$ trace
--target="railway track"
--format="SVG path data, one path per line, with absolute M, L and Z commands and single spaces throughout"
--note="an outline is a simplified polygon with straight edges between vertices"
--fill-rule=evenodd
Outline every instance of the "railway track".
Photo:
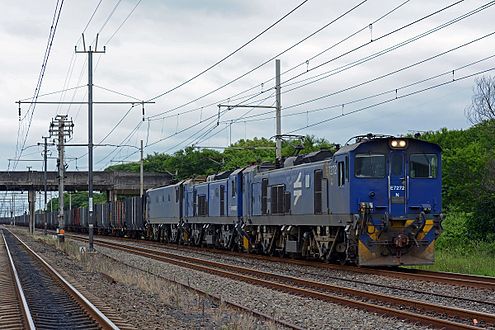
M 401 268 L 392 268 L 360 267 L 349 265 L 344 265 L 330 264 L 316 260 L 305 260 L 262 255 L 211 248 L 200 247 L 187 245 L 181 245 L 162 243 L 151 241 L 125 238 L 126 240 L 157 247 L 181 251 L 193 251 L 199 254 L 212 253 L 244 258 L 281 263 L 282 262 L 290 264 L 342 271 L 348 271 L 358 273 L 376 275 L 396 278 L 409 280 L 435 282 L 435 283 L 484 289 L 495 290 L 495 278 L 486 276 L 461 274 L 445 272 L 439 272 L 415 269 Z M 85 236 L 76 234 L 66 234 L 66 236 L 76 238 L 85 238 Z M 463 299 L 462 298 L 451 296 L 446 297 Z M 110 239 L 120 240 L 120 239 L 108 237 Z
M 29 309 L 26 302 L 24 292 L 20 283 L 17 272 L 13 263 L 8 247 L 5 243 L 5 239 L 2 231 L 2 237 L 0 240 L 0 268 L 3 272 L 0 272 L 0 329 L 33 329 L 34 326 Z
M 447 329 L 474 329 L 481 327 L 495 327 L 495 315 L 464 309 L 449 307 L 425 302 L 360 290 L 347 288 L 299 278 L 266 272 L 198 258 L 190 257 L 162 251 L 152 250 L 142 247 L 131 246 L 119 243 L 96 239 L 95 244 L 145 257 L 187 268 L 205 272 L 269 288 L 288 293 L 329 302 L 336 303 L 371 312 L 400 318 L 415 323 L 420 323 L 424 325 Z M 472 324 L 476 319 L 477 327 Z M 86 238 L 76 237 L 81 241 Z
M 251 254 L 226 250 L 185 245 L 181 245 L 162 243 L 151 241 L 131 239 L 125 239 L 141 244 L 181 251 L 194 251 L 194 253 L 207 255 L 207 253 L 212 253 L 244 258 L 281 263 L 282 262 L 290 264 L 320 268 L 340 271 L 344 271 L 390 277 L 409 280 L 424 281 L 450 285 L 470 287 L 495 290 L 495 278 L 491 277 L 443 272 L 438 272 L 415 269 L 401 268 L 380 268 L 360 267 L 349 265 L 341 265 L 324 263 L 317 260 L 306 260 L 286 258 L 256 254 Z M 68 236 L 85 238 L 85 236 L 70 234 Z M 121 240 L 113 238 L 108 239 Z M 458 297 L 449 297 L 452 298 L 460 298 Z
M 243 258 L 280 263 L 287 263 L 307 267 L 308 270 L 316 268 L 376 275 L 408 280 L 417 280 L 459 286 L 463 286 L 495 290 L 495 279 L 489 277 L 468 275 L 451 273 L 445 273 L 425 271 L 414 269 L 399 269 L 361 268 L 352 266 L 327 264 L 313 260 L 285 259 L 286 258 L 268 256 L 208 248 L 201 248 L 194 246 L 170 244 L 166 244 L 152 241 L 139 240 L 126 238 L 126 242 L 130 241 L 134 243 L 162 249 L 164 248 L 176 251 L 199 254 L 211 258 L 213 253 L 217 254 L 220 253 L 224 256 L 231 256 L 235 258 Z M 461 296 L 457 294 L 445 294 L 417 289 L 414 286 L 407 288 L 390 284 L 386 285 L 370 281 L 362 281 L 355 279 L 350 279 L 337 275 L 334 272 L 325 274 L 325 279 L 331 279 L 356 284 L 360 284 L 382 288 L 399 290 L 416 294 L 421 294 L 482 305 L 488 305 L 495 306 L 495 302 L 478 300 Z M 114 238 L 104 237 L 111 240 L 122 241 L 122 238 Z M 68 236 L 85 238 L 84 236 L 71 234 Z
M 15 235 L 7 231 L 2 233 L 6 253 L 14 268 L 11 273 L 18 274 L 17 285 L 24 292 L 15 296 L 25 296 L 24 302 L 20 303 L 23 307 L 22 326 L 13 328 L 44 329 L 119 329 L 119 327 L 97 308 L 54 269 Z M 6 329 L 0 322 L 0 328 Z
M 307 260 L 293 259 L 271 256 L 267 256 L 255 254 L 249 254 L 241 252 L 228 251 L 208 248 L 207 251 L 217 253 L 221 252 L 223 254 L 239 257 L 275 262 L 283 262 L 296 265 L 309 266 L 324 269 L 328 269 L 342 271 L 348 271 L 365 274 L 370 274 L 409 280 L 418 280 L 458 286 L 462 286 L 478 288 L 495 290 L 495 278 L 483 276 L 461 274 L 453 273 L 428 271 L 416 269 L 396 268 L 378 268 L 360 267 L 349 265 L 340 265 L 324 263 L 317 260 Z M 186 250 L 193 249 L 196 253 L 200 253 L 206 249 L 193 246 L 182 246 L 166 244 L 167 248 L 171 247 L 172 249 L 181 250 Z M 156 246 L 165 246 L 162 244 L 152 244 Z M 135 240 L 142 243 L 143 241 Z

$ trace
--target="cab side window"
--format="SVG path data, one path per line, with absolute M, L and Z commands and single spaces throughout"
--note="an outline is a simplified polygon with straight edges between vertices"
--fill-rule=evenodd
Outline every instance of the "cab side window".
M 437 155 L 433 154 L 412 154 L 410 157 L 410 174 L 411 178 L 436 178 L 438 170 L 438 162 Z
M 345 166 L 344 161 L 340 161 L 342 162 L 338 162 L 338 186 L 343 186 L 345 183 Z

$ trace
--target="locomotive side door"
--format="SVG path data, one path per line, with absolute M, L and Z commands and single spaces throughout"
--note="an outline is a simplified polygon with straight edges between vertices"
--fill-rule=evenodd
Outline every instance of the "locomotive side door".
M 407 187 L 405 159 L 405 152 L 400 150 L 391 150 L 389 160 L 389 175 L 388 179 L 389 193 L 389 204 L 390 216 L 395 217 L 402 217 L 406 215 L 406 195 Z

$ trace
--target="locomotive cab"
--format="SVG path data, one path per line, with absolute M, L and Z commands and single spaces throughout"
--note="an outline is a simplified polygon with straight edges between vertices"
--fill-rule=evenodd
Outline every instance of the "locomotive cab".
M 351 213 L 353 221 L 346 228 L 347 250 L 347 259 L 363 266 L 432 264 L 434 260 L 434 243 L 441 230 L 441 151 L 438 145 L 411 138 L 378 137 L 368 136 L 359 138 L 357 143 L 345 146 L 335 154 L 333 168 L 335 176 L 331 186 L 336 201 L 349 201 L 333 205 L 333 209 L 341 213 Z

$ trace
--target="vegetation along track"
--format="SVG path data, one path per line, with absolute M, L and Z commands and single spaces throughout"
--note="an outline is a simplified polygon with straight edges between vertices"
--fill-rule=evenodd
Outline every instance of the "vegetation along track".
M 28 323 L 24 322 L 24 328 L 35 329 L 120 329 L 116 325 L 47 263 L 15 235 L 7 231 L 2 235 L 8 252 L 18 274 L 19 286 L 23 287 L 26 305 L 32 316 L 32 322 Z
M 471 325 L 475 318 L 478 322 L 478 326 L 495 326 L 495 315 L 464 309 L 442 306 L 425 302 L 360 290 L 348 288 L 277 274 L 186 256 L 113 242 L 96 239 L 95 243 L 101 246 L 119 250 L 187 268 L 205 272 L 289 293 L 366 310 L 375 313 L 396 317 L 425 325 L 447 329 L 473 329 L 478 328 Z M 74 237 L 81 240 L 81 237 Z

